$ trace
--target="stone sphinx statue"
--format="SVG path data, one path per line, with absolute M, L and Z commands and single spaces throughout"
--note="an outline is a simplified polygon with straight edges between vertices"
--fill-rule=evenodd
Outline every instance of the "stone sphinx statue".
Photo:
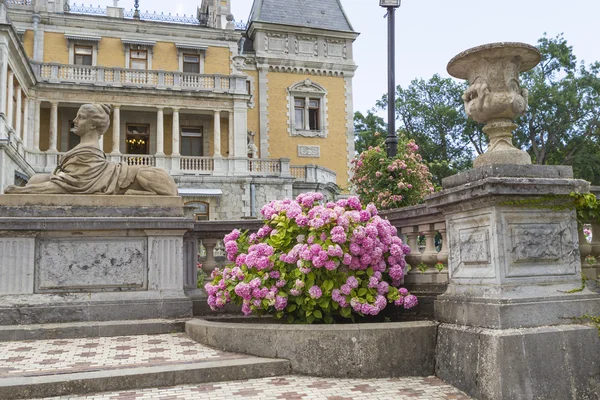
M 9 186 L 6 190 L 6 194 L 74 194 L 91 195 L 95 194 L 108 195 L 154 195 L 177 196 L 178 192 L 176 184 L 166 171 L 156 167 L 140 166 L 131 166 L 124 162 L 119 163 L 108 161 L 105 154 L 98 146 L 99 139 L 107 130 L 110 123 L 110 116 L 111 106 L 104 104 L 86 104 L 81 106 L 75 119 L 72 132 L 81 137 L 81 142 L 61 158 L 59 164 L 52 174 L 38 174 L 33 176 L 25 187 Z

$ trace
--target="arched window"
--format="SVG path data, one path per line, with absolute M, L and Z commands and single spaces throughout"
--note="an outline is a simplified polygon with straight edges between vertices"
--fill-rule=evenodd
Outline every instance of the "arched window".
M 191 202 L 185 203 L 185 206 L 192 207 L 194 207 L 194 217 L 196 221 L 208 221 L 209 219 L 209 204 L 205 202 L 195 201 Z

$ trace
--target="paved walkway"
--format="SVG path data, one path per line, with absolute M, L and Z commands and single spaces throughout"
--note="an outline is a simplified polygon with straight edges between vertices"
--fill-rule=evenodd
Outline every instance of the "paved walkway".
M 466 395 L 435 377 L 419 378 L 373 379 L 368 380 L 348 379 L 329 379 L 294 376 L 279 377 L 178 387 L 170 388 L 160 388 L 99 394 L 77 397 L 57 397 L 52 400 L 80 399 L 97 400 L 186 400 L 199 399 L 222 400 L 236 399 L 269 400 L 402 400 L 470 400 Z
M 194 342 L 182 333 L 173 334 L 50 340 L 9 342 L 0 342 L 0 378 L 43 376 L 83 372 L 115 370 L 134 367 L 178 365 L 203 362 L 249 358 L 244 355 L 221 352 Z M 144 400 L 207 399 L 221 400 L 236 399 L 275 400 L 283 399 L 290 400 L 356 400 L 393 399 L 428 400 L 466 400 L 470 398 L 435 377 L 361 380 L 355 379 L 329 379 L 295 376 L 279 377 L 194 385 L 179 387 L 131 390 L 109 393 L 51 398 L 53 399 Z
M 0 342 L 0 378 L 48 375 L 118 369 L 137 367 L 182 364 L 247 358 L 245 355 L 221 352 L 202 345 L 190 339 L 183 333 L 176 334 L 150 335 L 112 337 L 48 340 L 7 342 Z

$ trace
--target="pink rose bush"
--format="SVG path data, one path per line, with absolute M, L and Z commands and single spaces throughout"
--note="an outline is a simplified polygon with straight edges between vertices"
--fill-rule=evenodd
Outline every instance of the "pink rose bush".
M 353 160 L 353 176 L 350 181 L 363 203 L 373 203 L 378 209 L 389 209 L 419 204 L 426 195 L 433 193 L 434 189 L 431 179 L 431 174 L 418 153 L 418 147 L 413 140 L 404 143 L 400 141 L 398 145 L 398 155 L 394 158 L 388 158 L 385 150 L 380 147 L 371 147 Z
M 218 309 L 231 302 L 241 305 L 244 315 L 269 313 L 292 322 L 314 323 L 318 322 L 333 323 L 335 317 L 354 318 L 354 316 L 377 315 L 390 304 L 408 309 L 417 305 L 417 298 L 401 286 L 406 268 L 405 255 L 411 251 L 396 234 L 397 230 L 386 220 L 379 217 L 375 206 L 371 203 L 364 208 L 356 196 L 323 205 L 318 203 L 324 198 L 320 193 L 305 193 L 292 200 L 273 201 L 262 208 L 261 212 L 267 222 L 256 234 L 234 230 L 224 238 L 228 260 L 233 264 L 212 272 L 212 281 L 204 286 L 209 296 L 208 303 L 212 309 Z

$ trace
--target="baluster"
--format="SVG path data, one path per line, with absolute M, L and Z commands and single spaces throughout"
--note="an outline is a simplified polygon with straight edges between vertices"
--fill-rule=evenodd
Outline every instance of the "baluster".
M 401 228 L 401 233 L 405 234 L 407 238 L 407 243 L 411 250 L 410 254 L 406 256 L 406 262 L 411 265 L 412 269 L 415 270 L 417 266 L 420 262 L 421 257 L 420 252 L 418 248 L 418 238 L 419 234 L 418 227 L 413 226 L 409 227 Z
M 596 258 L 596 262 L 592 265 L 587 264 L 589 263 L 584 262 L 588 268 L 587 272 L 589 273 L 589 278 L 596 279 L 598 275 L 600 268 L 600 222 L 591 222 L 592 239 L 590 244 L 591 248 L 591 253 L 589 254 Z

